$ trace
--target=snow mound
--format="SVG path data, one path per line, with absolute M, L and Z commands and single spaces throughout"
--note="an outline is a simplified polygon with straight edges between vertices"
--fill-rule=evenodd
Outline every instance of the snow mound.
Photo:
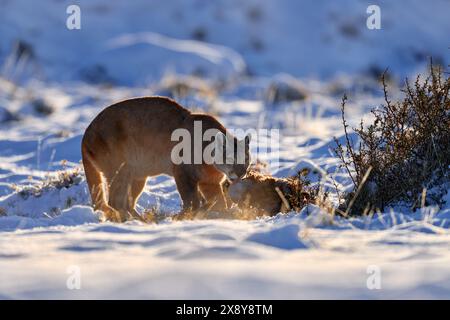
M 0 230 L 5 231 L 12 231 L 20 229 L 28 229 L 44 227 L 65 226 L 64 227 L 81 225 L 87 223 L 99 223 L 99 216 L 93 212 L 92 208 L 88 206 L 74 206 L 70 208 L 63 210 L 60 215 L 50 218 L 32 218 L 20 216 L 9 216 L 0 218 Z
M 264 232 L 255 233 L 248 237 L 247 240 L 255 242 L 261 244 L 278 248 L 288 250 L 296 249 L 307 248 L 306 244 L 299 239 L 300 228 L 299 225 L 294 225 L 292 224 L 277 228 Z

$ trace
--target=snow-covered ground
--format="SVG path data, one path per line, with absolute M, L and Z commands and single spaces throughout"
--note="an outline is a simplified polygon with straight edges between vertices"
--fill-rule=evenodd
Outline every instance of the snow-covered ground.
M 117 2 L 93 0 L 79 2 L 82 13 L 82 29 L 69 31 L 65 26 L 67 1 L 51 1 L 41 6 L 33 1 L 0 1 L 0 236 L 0 298 L 353 298 L 450 298 L 450 205 L 442 209 L 427 207 L 415 212 L 400 207 L 369 217 L 347 219 L 331 217 L 312 206 L 300 212 L 250 221 L 214 220 L 172 221 L 170 217 L 179 210 L 181 203 L 172 178 L 163 176 L 150 178 L 139 202 L 139 211 L 155 208 L 169 217 L 158 225 L 133 222 L 122 224 L 100 223 L 98 214 L 92 211 L 80 164 L 80 142 L 84 129 L 100 110 L 112 102 L 135 96 L 169 93 L 167 82 L 177 78 L 198 89 L 176 99 L 188 108 L 214 113 L 229 128 L 280 128 L 280 166 L 271 171 L 276 176 L 290 176 L 303 167 L 315 168 L 312 181 L 320 180 L 333 191 L 330 174 L 344 192 L 352 187 L 345 174 L 337 169 L 338 160 L 332 155 L 333 137 L 342 137 L 339 102 L 344 91 L 349 94 L 348 112 L 350 125 L 356 126 L 362 118 L 368 118 L 368 110 L 382 102 L 382 91 L 373 74 L 388 67 L 392 76 L 392 98 L 397 97 L 399 79 L 424 70 L 427 54 L 445 65 L 449 63 L 448 37 L 450 5 L 448 1 L 381 1 L 382 30 L 368 30 L 365 24 L 367 1 L 205 1 Z M 306 97 L 296 101 L 273 101 L 270 88 L 294 83 Z M 69 290 L 78 271 L 82 282 L 79 290 Z M 201 75 L 202 79 L 186 78 L 191 73 Z M 17 42 L 26 55 L 17 54 Z
M 448 248 L 450 237 L 448 230 L 450 215 L 446 213 L 447 221 L 445 227 L 437 227 L 425 221 L 399 223 L 396 227 L 381 227 L 381 222 L 368 223 L 369 231 L 350 222 L 343 221 L 330 226 L 316 221 L 323 218 L 314 214 L 307 219 L 302 215 L 292 215 L 257 221 L 214 221 L 170 222 L 159 225 L 142 225 L 135 223 L 120 225 L 91 223 L 76 226 L 72 224 L 91 222 L 95 216 L 85 207 L 74 207 L 56 219 L 63 225 L 4 233 L 0 239 L 1 298 L 145 298 L 222 299 L 285 298 L 448 298 L 450 291 L 449 257 Z M 368 290 L 367 281 L 374 265 L 381 269 L 381 290 Z M 77 269 L 81 275 L 81 290 L 68 290 L 66 284 L 69 278 Z M 391 215 L 387 215 L 383 219 L 390 220 Z

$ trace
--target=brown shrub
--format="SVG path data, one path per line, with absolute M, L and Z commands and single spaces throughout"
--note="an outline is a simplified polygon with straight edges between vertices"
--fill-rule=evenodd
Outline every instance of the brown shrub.
M 448 170 L 450 163 L 450 101 L 449 97 L 450 81 L 448 77 L 443 76 L 442 71 L 431 64 L 429 76 L 424 80 L 418 75 L 413 85 L 406 79 L 403 100 L 395 103 L 389 100 L 384 75 L 382 79 L 385 103 L 379 108 L 371 109 L 375 120 L 365 128 L 362 120 L 359 128 L 354 129 L 361 142 L 356 147 L 348 134 L 345 113 L 346 95 L 342 101 L 342 119 L 346 141 L 344 146 L 335 139 L 337 146 L 334 150 L 355 186 L 355 191 L 346 195 L 345 204 L 341 209 L 347 214 L 363 214 L 378 209 L 383 210 L 386 206 L 401 202 L 411 205 L 413 209 L 421 205 L 442 204 L 446 189 L 445 184 L 449 182 Z
M 67 170 L 65 169 L 60 171 L 54 176 L 49 176 L 47 177 L 39 183 L 35 184 L 31 184 L 20 188 L 14 184 L 13 187 L 24 200 L 31 196 L 40 197 L 44 193 L 49 190 L 56 189 L 69 188 L 82 182 L 83 178 L 80 168 L 77 167 L 73 169 Z M 64 166 L 64 160 L 63 163 Z

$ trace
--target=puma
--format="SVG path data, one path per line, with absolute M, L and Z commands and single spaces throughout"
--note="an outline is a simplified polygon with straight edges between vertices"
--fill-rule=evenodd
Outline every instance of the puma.
M 227 176 L 231 180 L 243 177 L 247 172 L 250 160 L 249 149 L 250 136 L 239 140 L 230 134 L 217 119 L 209 115 L 191 112 L 169 98 L 161 97 L 143 97 L 126 100 L 107 107 L 93 120 L 84 133 L 81 149 L 85 174 L 94 209 L 103 211 L 105 219 L 117 222 L 125 221 L 131 218 L 141 218 L 135 209 L 136 203 L 146 184 L 147 177 L 163 174 L 173 176 L 183 203 L 183 210 L 198 210 L 202 204 L 207 208 L 220 210 L 227 208 L 227 200 L 224 193 L 223 186 Z M 209 164 L 204 161 L 176 164 L 171 159 L 171 151 L 178 142 L 172 140 L 172 133 L 177 129 L 187 129 L 192 135 L 194 128 L 194 121 L 202 123 L 202 130 L 215 129 L 218 133 L 212 140 L 222 148 L 227 161 Z M 245 154 L 244 161 L 236 161 L 236 150 L 243 147 Z M 230 139 L 225 137 L 232 137 L 231 142 L 236 148 L 232 154 L 225 148 Z M 207 142 L 201 141 L 202 152 L 206 147 Z

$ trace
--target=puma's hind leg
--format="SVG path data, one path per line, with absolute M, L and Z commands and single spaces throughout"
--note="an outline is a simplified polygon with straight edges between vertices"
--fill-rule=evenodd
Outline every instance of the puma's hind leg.
M 131 179 L 128 168 L 124 164 L 113 174 L 107 174 L 107 185 L 109 190 L 108 194 L 109 194 L 108 204 L 114 209 L 118 212 L 118 216 L 114 217 L 112 221 L 119 222 L 123 222 L 130 219 L 131 215 L 129 212 L 129 199 L 131 192 Z
M 91 200 L 94 210 L 98 210 L 102 211 L 106 220 L 110 220 L 114 221 L 118 218 L 115 218 L 120 214 L 114 209 L 108 205 L 107 200 L 107 195 L 104 188 L 108 188 L 102 176 L 102 174 L 98 168 L 92 155 L 83 144 L 82 147 L 82 158 L 85 175 L 90 195 L 91 195 Z
M 139 220 L 143 220 L 143 218 L 135 209 L 137 202 L 138 199 L 145 187 L 147 178 L 145 177 L 146 178 L 141 178 L 133 179 L 128 197 L 128 212 L 135 218 Z

